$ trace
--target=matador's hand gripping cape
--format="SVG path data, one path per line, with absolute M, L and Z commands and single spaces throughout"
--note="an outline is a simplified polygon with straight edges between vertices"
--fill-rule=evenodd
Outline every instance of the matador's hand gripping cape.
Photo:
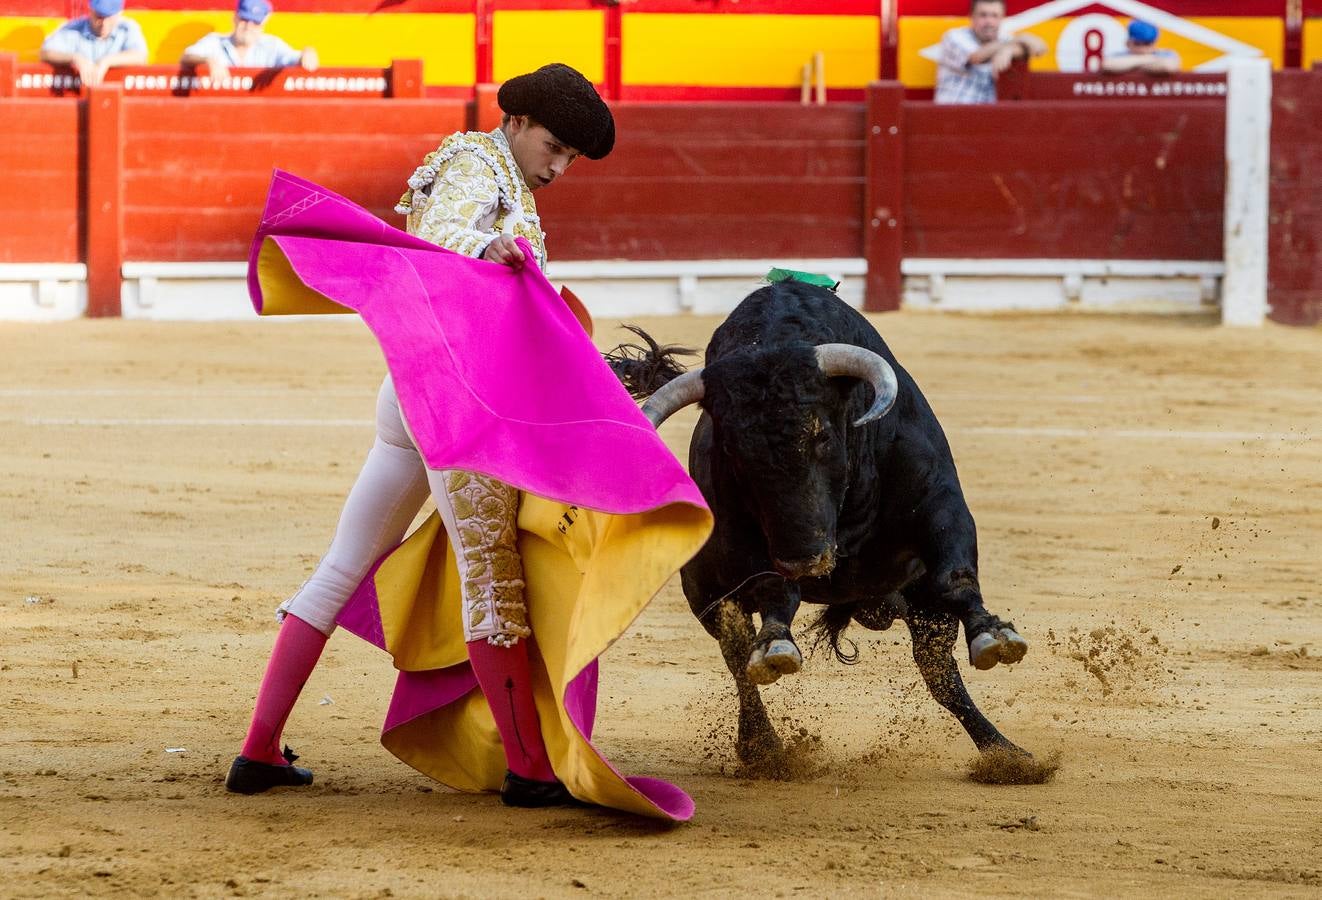
M 357 311 L 380 342 L 406 420 L 429 468 L 479 471 L 523 490 L 518 518 L 539 718 L 555 771 L 579 799 L 648 816 L 685 821 L 694 809 L 688 794 L 661 780 L 620 775 L 592 745 L 599 656 L 621 635 L 659 589 L 704 544 L 713 519 L 698 489 L 606 365 L 581 326 L 535 265 L 512 269 L 450 252 L 387 225 L 360 207 L 312 183 L 276 171 L 249 258 L 250 297 L 260 315 Z M 338 620 L 341 625 L 392 653 L 399 674 L 381 741 L 396 756 L 434 778 L 461 790 L 497 790 L 506 769 L 494 721 L 467 661 L 460 620 L 459 587 L 452 552 L 436 514 L 375 564 Z

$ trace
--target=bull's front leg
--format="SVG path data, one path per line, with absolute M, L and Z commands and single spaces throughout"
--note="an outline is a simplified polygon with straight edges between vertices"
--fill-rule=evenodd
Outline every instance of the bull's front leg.
M 746 667 L 754 641 L 751 616 L 735 602 L 726 600 L 719 603 L 713 624 L 715 628 L 707 628 L 717 637 L 724 660 L 735 681 L 739 706 L 738 732 L 736 747 L 738 758 L 747 765 L 754 765 L 776 757 L 783 752 L 783 746 L 769 718 L 757 687 L 749 678 Z
M 999 731 L 979 710 L 969 695 L 960 675 L 952 653 L 958 634 L 959 622 L 955 616 L 942 613 L 931 614 L 914 612 L 905 619 L 912 637 L 913 657 L 932 696 L 959 721 L 980 751 L 1000 748 L 1027 755 L 1023 750 L 1004 737 Z
M 778 576 L 765 578 L 745 590 L 744 595 L 751 607 L 760 611 L 762 625 L 754 641 L 746 663 L 747 676 L 754 684 L 767 685 L 775 682 L 783 675 L 796 673 L 801 669 L 803 660 L 801 652 L 793 640 L 791 627 L 801 601 L 801 595 L 798 586 Z

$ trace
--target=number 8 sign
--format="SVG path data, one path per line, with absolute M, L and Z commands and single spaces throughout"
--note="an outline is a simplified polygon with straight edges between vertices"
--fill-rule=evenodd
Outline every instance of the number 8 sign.
M 1073 18 L 1060 34 L 1056 44 L 1056 61 L 1058 69 L 1063 72 L 1096 72 L 1100 70 L 1102 59 L 1108 55 L 1114 55 L 1124 51 L 1128 37 L 1126 26 L 1113 17 L 1101 14 L 1090 14 Z

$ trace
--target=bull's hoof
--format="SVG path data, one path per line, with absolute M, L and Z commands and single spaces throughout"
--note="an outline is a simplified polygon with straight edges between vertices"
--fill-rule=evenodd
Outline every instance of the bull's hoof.
M 1028 647 L 1026 640 L 1010 627 L 1001 627 L 977 635 L 969 644 L 970 663 L 979 670 L 991 669 L 999 663 L 1014 664 L 1022 660 L 1027 653 Z
M 759 645 L 751 652 L 745 672 L 753 683 L 759 685 L 770 685 L 784 675 L 796 673 L 802 668 L 802 655 L 792 640 L 782 638 L 769 641 L 765 646 Z
M 736 744 L 736 753 L 740 763 L 745 766 L 760 769 L 770 767 L 774 768 L 774 763 L 784 756 L 784 745 L 774 730 L 758 731 L 752 735 L 741 737 Z

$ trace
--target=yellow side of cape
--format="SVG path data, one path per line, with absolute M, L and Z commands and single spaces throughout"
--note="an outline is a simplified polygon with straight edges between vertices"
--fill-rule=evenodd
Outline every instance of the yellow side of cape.
M 709 511 L 682 503 L 635 515 L 612 515 L 573 507 L 524 493 L 518 517 L 529 615 L 534 637 L 531 648 L 534 689 L 543 736 L 555 772 L 579 799 L 643 815 L 658 816 L 657 809 L 613 770 L 576 729 L 564 708 L 565 689 L 571 680 L 620 637 L 664 583 L 703 545 L 712 528 Z M 453 555 L 438 515 L 434 514 L 379 566 L 375 581 L 386 647 L 401 670 L 423 671 L 465 663 L 459 586 Z M 497 790 L 505 774 L 505 761 L 495 724 L 481 691 L 474 690 L 460 700 L 389 731 L 382 738 L 385 747 L 414 768 L 452 787 L 470 791 Z

